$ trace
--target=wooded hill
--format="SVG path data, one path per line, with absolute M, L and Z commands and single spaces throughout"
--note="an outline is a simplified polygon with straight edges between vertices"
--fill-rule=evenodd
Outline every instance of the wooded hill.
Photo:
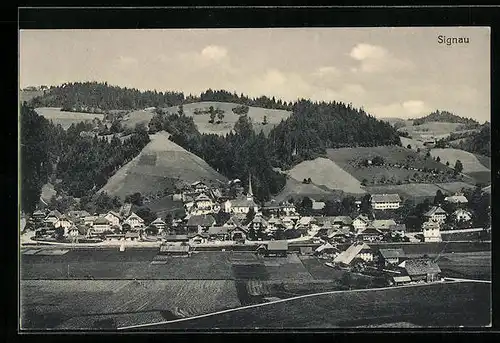
M 459 123 L 474 127 L 480 125 L 477 121 L 471 118 L 467 118 L 458 116 L 450 112 L 446 111 L 441 111 L 437 110 L 433 112 L 426 116 L 421 118 L 413 119 L 413 125 L 420 125 L 429 122 L 440 122 Z

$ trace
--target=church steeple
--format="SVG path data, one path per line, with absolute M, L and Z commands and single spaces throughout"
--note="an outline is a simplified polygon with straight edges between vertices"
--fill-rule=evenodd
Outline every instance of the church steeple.
M 247 196 L 248 198 L 252 198 L 253 197 L 253 193 L 251 181 L 251 175 L 249 172 L 249 180 L 248 189 Z

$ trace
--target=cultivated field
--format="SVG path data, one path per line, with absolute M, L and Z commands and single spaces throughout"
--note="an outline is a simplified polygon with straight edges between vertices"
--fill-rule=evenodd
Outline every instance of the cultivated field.
M 167 319 L 179 318 L 197 315 L 240 306 L 234 282 L 223 280 L 141 280 L 135 281 L 123 280 L 22 280 L 21 285 L 21 309 L 22 327 L 28 329 L 52 328 L 65 329 L 89 329 L 96 328 L 96 321 L 108 318 L 115 319 L 115 325 L 120 326 L 133 325 L 158 322 Z
M 491 285 L 475 283 L 447 283 L 445 284 L 432 284 L 420 286 L 366 291 L 347 292 L 304 298 L 252 308 L 176 323 L 160 325 L 153 327 L 160 330 L 171 329 L 235 328 L 248 329 L 284 328 L 288 329 L 299 328 L 320 328 L 353 327 L 365 325 L 380 325 L 404 322 L 427 327 L 486 326 L 491 323 Z
M 138 110 L 126 114 L 123 118 L 122 120 L 122 124 L 125 128 L 126 127 L 134 129 L 137 124 L 145 124 L 146 126 L 147 127 L 151 119 L 154 115 L 153 111 Z
M 448 183 L 428 184 L 416 183 L 397 185 L 390 185 L 370 186 L 366 187 L 366 191 L 371 194 L 378 193 L 398 193 L 404 198 L 418 199 L 428 197 L 435 197 L 437 190 L 440 190 L 444 193 L 454 193 L 464 188 L 472 188 L 475 186 L 462 182 L 450 182 Z
M 441 269 L 443 275 L 450 277 L 474 279 L 487 280 L 491 280 L 491 251 L 486 251 L 482 252 L 452 253 L 448 253 L 441 255 L 437 262 Z
M 322 185 L 332 190 L 340 190 L 347 193 L 358 194 L 364 194 L 365 192 L 361 187 L 360 181 L 355 178 L 333 161 L 325 158 L 317 158 L 314 160 L 302 162 L 291 169 L 288 173 L 290 177 L 300 182 L 304 179 L 311 178 L 313 184 L 318 186 Z
M 83 121 L 91 121 L 95 118 L 99 118 L 101 121 L 105 116 L 101 114 L 94 114 L 78 112 L 71 112 L 61 111 L 60 108 L 44 107 L 42 108 L 37 108 L 35 109 L 38 114 L 43 116 L 47 119 L 52 121 L 55 125 L 59 124 L 65 129 L 69 128 L 72 124 L 76 124 Z
M 408 132 L 411 137 L 415 139 L 420 138 L 424 139 L 428 137 L 443 138 L 449 136 L 453 132 L 457 132 L 470 131 L 468 130 L 464 130 L 456 131 L 457 127 L 458 128 L 464 125 L 459 123 L 439 122 L 429 122 L 419 125 L 408 125 L 399 129 L 401 131 Z
M 239 117 L 239 115 L 233 113 L 232 109 L 239 104 L 222 102 L 199 102 L 184 105 L 183 108 L 186 115 L 193 117 L 198 129 L 201 133 L 225 135 L 231 131 Z M 269 109 L 254 107 L 249 107 L 248 115 L 252 120 L 254 129 L 258 134 L 261 130 L 266 134 L 276 125 L 291 115 L 291 112 L 283 110 Z M 212 105 L 214 109 L 218 108 L 224 111 L 224 115 L 223 122 L 219 124 L 215 124 L 209 123 L 210 118 L 208 114 L 194 114 L 195 109 L 202 110 L 207 110 Z M 176 113 L 179 107 L 175 106 L 174 107 L 166 108 L 166 110 L 172 113 Z M 267 120 L 268 124 L 264 125 L 260 124 L 264 121 L 264 116 L 267 116 Z
M 400 140 L 403 147 L 407 147 L 409 144 L 411 147 L 411 149 L 416 151 L 419 147 L 421 150 L 427 148 L 424 146 L 424 142 L 420 140 L 408 138 L 400 136 Z
M 328 191 L 313 184 L 305 184 L 292 178 L 287 178 L 285 187 L 281 190 L 279 194 L 274 197 L 277 202 L 281 202 L 287 200 L 291 198 L 299 198 L 307 196 L 317 200 L 319 199 L 331 197 L 333 193 Z
M 454 166 L 457 160 L 461 161 L 463 165 L 463 173 L 469 174 L 475 172 L 489 172 L 490 170 L 481 163 L 477 157 L 473 154 L 465 151 L 464 150 L 448 148 L 442 149 L 437 148 L 430 151 L 432 157 L 440 157 L 441 163 L 445 164 L 446 162 L 450 162 L 450 166 Z
M 120 197 L 124 197 L 128 194 L 139 192 L 143 194 L 155 193 L 168 187 L 172 187 L 173 182 L 178 179 L 190 182 L 201 180 L 208 182 L 226 181 L 225 177 L 217 172 L 212 168 L 201 158 L 189 152 L 168 139 L 168 134 L 163 131 L 150 136 L 151 142 L 133 159 L 115 173 L 101 190 Z

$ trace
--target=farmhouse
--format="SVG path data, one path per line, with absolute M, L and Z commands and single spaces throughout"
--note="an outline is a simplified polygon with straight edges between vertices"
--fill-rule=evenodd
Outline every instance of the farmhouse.
M 190 217 L 189 218 L 186 224 L 188 231 L 193 233 L 198 232 L 205 232 L 207 231 L 209 227 L 214 226 L 216 222 L 213 216 L 204 214 L 205 215 L 194 215 Z
M 438 222 L 424 222 L 422 226 L 424 241 L 425 242 L 439 242 L 442 240 L 440 230 L 440 226 Z
M 209 226 L 207 233 L 211 239 L 226 240 L 228 237 L 228 228 L 223 226 L 211 226 L 210 228 Z
M 83 221 L 84 225 L 89 226 L 91 227 L 96 219 L 99 217 L 97 216 L 85 216 L 83 219 Z
M 407 275 L 403 275 L 405 276 L 394 276 L 391 278 L 392 284 L 396 285 L 397 286 L 407 284 L 411 282 L 411 278 Z
M 406 256 L 402 248 L 398 248 L 396 249 L 379 249 L 378 256 L 379 254 L 379 260 L 384 266 L 395 265 L 396 265 L 402 262 L 402 259 Z
M 452 195 L 454 196 L 445 197 L 445 199 L 444 200 L 449 203 L 458 204 L 466 204 L 468 203 L 468 199 L 463 195 Z
M 269 241 L 267 245 L 267 248 L 265 254 L 267 256 L 281 256 L 285 257 L 287 255 L 288 247 L 288 242 L 285 240 L 281 240 L 277 241 Z
M 102 233 L 110 230 L 111 229 L 110 222 L 104 217 L 99 217 L 93 222 L 92 231 L 95 233 Z
M 208 191 L 208 186 L 204 183 L 200 181 L 195 181 L 197 182 L 192 183 L 191 186 L 195 193 L 203 193 Z
M 472 220 L 472 216 L 471 212 L 468 211 L 463 209 L 459 209 L 454 212 L 453 212 L 452 216 L 455 222 L 467 222 L 471 220 Z
M 340 253 L 338 256 L 334 258 L 333 262 L 345 265 L 350 265 L 352 261 L 356 258 L 360 258 L 367 262 L 373 261 L 373 254 L 371 248 L 366 244 L 361 242 L 357 242 L 352 244 L 348 249 Z
M 412 282 L 418 281 L 422 281 L 431 282 L 439 280 L 439 275 L 441 271 L 438 265 L 433 261 L 429 259 L 408 259 L 399 264 L 399 265 L 411 279 Z
M 248 229 L 260 230 L 264 230 L 267 229 L 268 225 L 268 223 L 263 217 L 261 213 L 257 213 L 253 219 L 247 226 Z
M 280 218 L 278 218 L 273 216 L 267 221 L 268 227 L 267 225 L 268 230 L 273 231 L 275 231 L 279 229 L 286 229 L 286 227 Z
M 397 194 L 373 194 L 371 197 L 371 203 L 372 209 L 377 210 L 397 209 L 399 208 L 401 203 L 401 199 L 399 195 Z
M 50 211 L 47 215 L 44 220 L 44 224 L 48 226 L 54 226 L 54 224 L 58 221 L 62 214 L 58 211 L 56 210 Z
M 143 228 L 144 226 L 144 220 L 136 214 L 134 213 L 132 213 L 124 222 L 124 224 L 129 224 L 132 229 L 136 229 Z
M 382 231 L 385 230 L 389 230 L 390 227 L 393 226 L 397 225 L 395 221 L 393 219 L 390 219 L 386 220 L 373 220 L 369 226 Z
M 370 242 L 381 241 L 383 238 L 383 232 L 378 229 L 371 227 L 367 227 L 357 235 L 358 238 L 365 242 Z
M 54 227 L 57 228 L 62 227 L 64 230 L 66 235 L 68 233 L 68 229 L 73 225 L 73 222 L 65 215 L 61 215 L 58 219 L 58 220 L 53 223 Z
M 208 241 L 209 235 L 206 233 L 195 233 L 197 234 L 192 234 L 188 235 L 189 241 L 190 244 L 193 245 L 205 243 Z
M 162 230 L 166 228 L 166 223 L 162 219 L 158 217 L 152 223 L 151 221 L 151 225 L 155 227 L 159 230 Z
M 120 227 L 120 222 L 122 219 L 121 215 L 113 211 L 109 211 L 104 217 L 105 218 L 109 221 L 111 227 Z
M 176 245 L 164 244 L 160 246 L 159 254 L 161 255 L 174 256 L 189 256 L 190 252 L 190 246 L 186 244 Z
M 447 214 L 440 206 L 433 206 L 430 210 L 425 213 L 424 212 L 424 216 L 428 221 L 439 222 L 437 223 L 442 223 L 446 220 Z
M 242 227 L 233 227 L 235 228 L 231 228 L 228 230 L 228 234 L 230 238 L 232 241 L 244 243 L 246 239 L 248 231 Z
M 352 221 L 352 225 L 355 230 L 359 233 L 360 232 L 368 226 L 369 220 L 366 216 L 360 215 L 359 215 Z
M 193 205 L 190 210 L 191 210 L 190 213 L 197 215 L 207 214 L 215 212 L 214 211 L 214 204 L 211 198 L 206 195 L 206 194 L 203 193 L 199 195 L 194 199 Z

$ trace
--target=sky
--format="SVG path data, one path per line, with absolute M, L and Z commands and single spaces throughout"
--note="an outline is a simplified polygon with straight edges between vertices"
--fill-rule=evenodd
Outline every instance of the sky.
M 414 118 L 428 114 L 436 109 L 445 110 L 483 122 L 490 119 L 490 29 L 484 27 L 408 28 L 314 28 L 151 30 L 20 30 L 19 71 L 20 87 L 58 84 L 81 81 L 105 81 L 109 84 L 136 88 L 142 90 L 181 91 L 187 94 L 197 94 L 209 88 L 233 91 L 254 97 L 265 95 L 292 101 L 302 98 L 321 101 L 344 101 L 379 118 Z M 438 44 L 438 35 L 449 37 L 469 37 L 469 44 Z

